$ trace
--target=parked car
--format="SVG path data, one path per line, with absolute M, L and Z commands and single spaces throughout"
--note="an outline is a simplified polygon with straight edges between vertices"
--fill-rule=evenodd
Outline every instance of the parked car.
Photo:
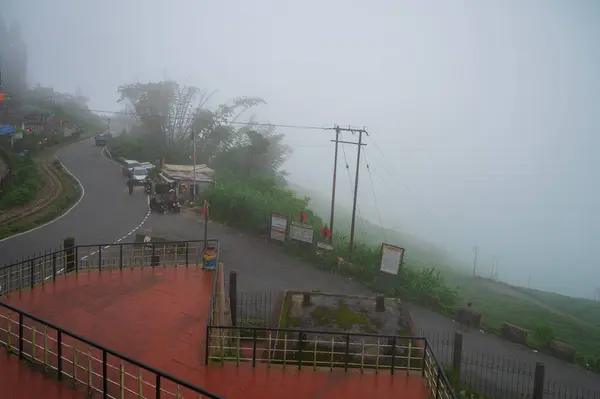
M 135 167 L 133 169 L 131 177 L 133 178 L 134 182 L 134 184 L 139 185 L 141 185 L 145 183 L 148 179 L 148 171 L 146 168 L 142 167 Z
M 122 171 L 124 176 L 128 177 L 132 177 L 133 173 L 133 169 L 140 166 L 140 162 L 133 160 L 123 160 L 122 163 L 123 163 L 123 167 Z

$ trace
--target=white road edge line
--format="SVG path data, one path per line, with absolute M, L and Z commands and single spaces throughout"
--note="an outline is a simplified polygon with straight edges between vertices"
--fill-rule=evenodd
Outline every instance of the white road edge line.
M 144 225 L 148 218 L 152 210 L 148 210 L 148 211 L 142 222 L 134 229 L 124 236 L 115 241 L 110 245 L 103 247 L 101 251 L 108 249 L 112 246 L 117 244 L 121 241 L 137 231 Z M 80 257 L 80 261 L 85 260 L 90 256 L 96 255 L 99 251 L 95 251 L 81 258 Z
M 35 227 L 29 230 L 1 239 L 0 238 L 0 243 L 29 233 L 37 230 L 47 226 L 61 219 L 67 215 L 76 207 L 80 204 L 85 195 L 85 191 L 84 187 L 79 179 L 64 165 L 60 160 L 57 155 L 56 158 L 64 169 L 76 182 L 79 186 L 81 190 L 81 195 L 77 202 L 73 205 L 65 212 L 54 219 L 40 226 Z

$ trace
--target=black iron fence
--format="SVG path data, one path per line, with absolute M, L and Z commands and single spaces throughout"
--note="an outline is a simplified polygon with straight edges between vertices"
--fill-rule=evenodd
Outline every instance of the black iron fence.
M 542 398 L 547 399 L 600 399 L 600 391 L 594 387 L 600 386 L 600 380 L 594 381 L 595 375 L 584 375 L 587 379 L 586 385 L 570 380 L 557 381 L 556 376 L 534 360 L 530 361 L 502 356 L 495 356 L 468 348 L 462 347 L 462 334 L 434 331 L 418 331 L 416 335 L 426 338 L 429 349 L 433 352 L 455 387 L 460 390 L 476 392 L 490 398 L 499 399 L 511 398 L 518 399 Z M 232 301 L 228 286 L 233 282 L 229 282 L 225 287 L 225 294 L 228 300 L 227 307 L 231 312 L 232 322 L 240 331 L 240 337 L 247 339 L 256 327 L 275 328 L 279 326 L 281 310 L 285 292 L 234 292 Z M 535 389 L 536 378 L 540 385 Z M 239 345 L 245 344 L 243 338 Z M 211 321 L 212 326 L 219 324 Z M 461 342 L 456 342 L 457 335 Z M 230 356 L 223 359 L 232 360 Z
M 0 268 L 0 295 L 5 295 L 46 282 L 66 273 L 90 270 L 120 269 L 146 266 L 150 267 L 184 265 L 203 266 L 203 260 L 204 240 L 185 241 L 143 242 L 91 245 L 76 245 L 51 252 L 46 252 Z M 208 240 L 208 246 L 217 247 L 218 254 L 219 241 L 215 240 Z
M 220 398 L 219 396 L 102 346 L 9 305 L 0 302 L 0 341 L 9 351 L 28 361 L 34 366 L 38 366 L 53 374 L 56 379 L 74 382 L 75 387 L 86 390 L 88 395 L 100 393 L 105 397 L 129 397 L 146 398 L 177 397 Z
M 363 372 L 368 370 L 387 371 L 393 375 L 400 372 L 420 374 L 425 380 L 434 398 L 445 399 L 456 398 L 454 391 L 441 366 L 437 361 L 425 338 L 408 336 L 392 336 L 369 334 L 343 333 L 309 330 L 243 326 L 207 326 L 206 335 L 205 361 L 207 365 L 211 363 L 223 364 L 227 362 L 249 362 L 254 367 L 259 363 L 265 364 L 269 367 L 295 368 L 300 369 L 305 368 L 333 370 L 335 368 L 342 368 L 347 371 L 351 369 Z
M 529 399 L 540 393 L 544 399 L 600 399 L 600 391 L 594 388 L 600 386 L 600 379 L 592 374 L 587 374 L 581 369 L 585 382 L 572 382 L 568 384 L 562 381 L 551 380 L 544 366 L 534 360 L 528 361 L 522 359 L 494 356 L 467 348 L 463 348 L 462 334 L 458 333 L 431 331 L 418 331 L 419 335 L 426 337 L 430 346 L 449 375 L 451 380 L 455 379 L 462 388 L 483 394 L 493 399 Z M 536 371 L 540 386 L 536 392 L 535 386 L 536 381 Z

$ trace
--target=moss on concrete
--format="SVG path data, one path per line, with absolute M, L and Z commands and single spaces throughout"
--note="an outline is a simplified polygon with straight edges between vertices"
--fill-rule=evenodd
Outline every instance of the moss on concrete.
M 368 326 L 369 322 L 366 314 L 361 313 L 358 311 L 354 311 L 348 307 L 348 305 L 342 300 L 340 300 L 339 307 L 334 309 L 321 306 L 315 308 L 311 314 L 314 325 L 321 326 L 330 326 L 335 325 L 341 329 L 348 330 L 356 325 L 361 326 Z

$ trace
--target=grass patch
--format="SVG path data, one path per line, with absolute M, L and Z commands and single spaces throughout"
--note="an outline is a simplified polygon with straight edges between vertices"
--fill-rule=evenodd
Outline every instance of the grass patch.
M 333 309 L 323 306 L 316 307 L 311 314 L 312 319 L 315 325 L 320 326 L 334 326 L 347 331 L 356 325 L 365 325 L 369 324 L 367 316 L 358 312 L 353 311 L 345 304 L 343 300 L 340 300 L 339 306 Z
M 577 348 L 577 363 L 583 367 L 600 373 L 600 364 L 598 360 L 600 356 L 600 328 L 598 319 L 593 319 L 593 315 L 600 311 L 600 303 L 583 299 L 578 299 L 550 293 L 544 293 L 538 297 L 541 302 L 566 314 L 562 315 L 545 308 L 525 299 L 506 294 L 496 292 L 480 281 L 469 276 L 451 272 L 445 272 L 444 276 L 449 284 L 456 284 L 460 296 L 472 302 L 474 309 L 482 314 L 482 324 L 484 329 L 498 333 L 503 323 L 509 323 L 529 330 L 528 345 L 536 349 L 546 351 L 548 344 L 549 335 L 560 341 L 564 342 Z M 581 321 L 574 320 L 574 315 L 580 315 Z M 548 298 L 552 298 L 555 302 L 549 301 L 544 302 Z
M 81 191 L 79 186 L 73 177 L 66 172 L 58 162 L 53 162 L 51 167 L 55 169 L 63 184 L 61 193 L 56 200 L 38 212 L 28 217 L 17 221 L 9 226 L 4 226 L 0 227 L 0 239 L 8 237 L 31 229 L 48 222 L 59 216 L 69 209 L 81 196 Z

